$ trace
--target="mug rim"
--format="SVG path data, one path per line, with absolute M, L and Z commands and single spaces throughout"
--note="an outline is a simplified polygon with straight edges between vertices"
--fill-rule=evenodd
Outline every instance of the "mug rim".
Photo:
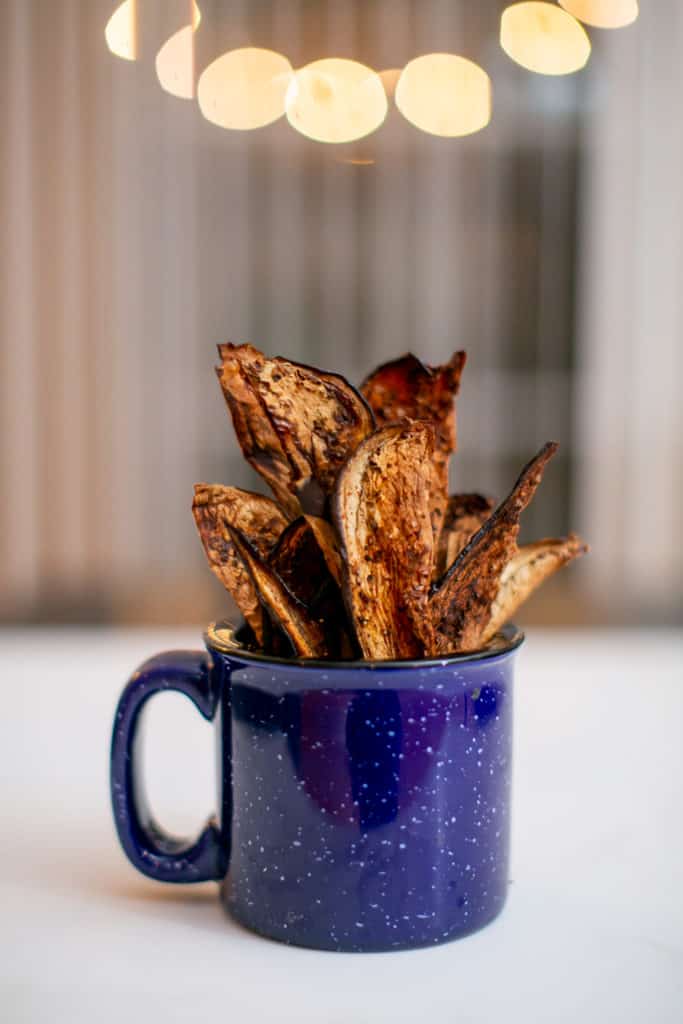
M 471 652 L 462 652 L 444 656 L 419 659 L 388 659 L 384 660 L 358 659 L 338 660 L 275 656 L 251 650 L 236 640 L 231 642 L 220 637 L 219 631 L 234 635 L 238 628 L 228 619 L 210 622 L 203 635 L 207 649 L 225 655 L 232 655 L 247 663 L 330 670 L 385 669 L 417 669 L 490 660 L 512 653 L 519 648 L 526 638 L 524 632 L 512 623 L 503 626 L 496 636 L 502 639 L 502 643 Z

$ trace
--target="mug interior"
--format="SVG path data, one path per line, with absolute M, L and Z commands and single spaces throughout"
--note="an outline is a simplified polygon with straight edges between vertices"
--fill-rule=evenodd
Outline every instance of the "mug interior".
M 522 644 L 525 638 L 523 631 L 513 624 L 505 625 L 483 649 L 472 652 L 462 652 L 444 656 L 420 659 L 392 659 L 382 660 L 362 659 L 334 660 L 276 656 L 261 651 L 249 642 L 247 631 L 244 624 L 235 624 L 226 619 L 210 623 L 204 634 L 206 646 L 220 653 L 238 657 L 246 662 L 319 667 L 332 670 L 368 667 L 383 668 L 395 667 L 412 668 L 439 666 L 490 659 L 512 652 Z

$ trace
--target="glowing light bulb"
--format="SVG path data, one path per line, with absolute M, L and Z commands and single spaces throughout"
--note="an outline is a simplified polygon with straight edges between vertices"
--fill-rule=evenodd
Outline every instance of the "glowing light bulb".
M 569 13 L 579 20 L 592 26 L 610 29 L 623 27 L 632 23 L 638 18 L 639 12 L 638 0 L 558 0 L 561 6 Z
M 255 48 L 242 48 L 225 53 L 207 67 L 200 77 L 197 92 L 200 109 L 206 119 L 224 128 L 234 130 L 252 130 L 273 123 L 285 113 L 285 98 L 293 73 L 289 59 L 271 50 Z
M 201 20 L 201 14 L 197 5 L 193 3 L 192 16 L 192 23 L 175 32 L 162 46 L 156 56 L 155 64 L 157 76 L 160 84 L 165 91 L 179 98 L 190 99 L 194 97 L 194 52 L 193 35 Z
M 286 96 L 286 112 L 289 123 L 302 134 L 316 141 L 335 144 L 350 142 L 370 134 L 384 122 L 388 108 L 387 96 L 380 76 L 369 67 L 349 59 L 329 58 L 316 61 L 299 70 L 292 79 Z
M 545 75 L 564 75 L 580 70 L 588 61 L 591 50 L 590 40 L 582 26 L 565 10 L 546 2 L 521 2 L 510 6 L 502 13 L 500 39 L 503 50 L 517 63 L 529 70 Z
M 123 59 L 133 61 L 137 59 L 137 19 L 136 0 L 124 0 L 111 15 L 105 27 L 105 40 L 110 51 L 115 55 Z
M 396 105 L 405 118 L 421 130 L 441 137 L 457 137 L 473 133 L 485 127 L 491 119 L 491 83 L 488 75 L 479 65 L 465 58 L 451 54 L 440 53 L 421 56 L 409 62 L 403 70 L 396 88 Z

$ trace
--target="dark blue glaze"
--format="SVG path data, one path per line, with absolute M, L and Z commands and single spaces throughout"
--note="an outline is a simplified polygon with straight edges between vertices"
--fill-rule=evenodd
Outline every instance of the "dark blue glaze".
M 227 862 L 226 851 L 215 820 L 210 820 L 198 839 L 193 842 L 168 836 L 154 820 L 146 800 L 143 780 L 138 770 L 142 737 L 140 726 L 144 707 L 150 697 L 159 692 L 176 691 L 188 696 L 206 720 L 213 720 L 220 691 L 210 670 L 209 658 L 202 652 L 172 651 L 149 659 L 132 676 L 120 699 L 116 713 L 112 738 L 110 779 L 113 814 L 120 841 L 130 861 L 143 873 L 157 880 L 171 882 L 191 882 L 223 878 Z
M 286 942 L 322 949 L 359 952 L 410 948 L 444 942 L 480 929 L 499 913 L 505 901 L 508 870 L 513 662 L 520 638 L 510 633 L 507 649 L 487 655 L 425 663 L 306 663 L 264 658 L 217 642 L 208 643 L 213 668 L 207 675 L 199 655 L 167 655 L 146 664 L 124 694 L 115 732 L 112 771 L 115 817 L 124 848 L 135 865 L 153 877 L 178 881 L 223 877 L 222 898 L 234 917 L 257 932 Z M 217 714 L 219 780 L 219 834 L 211 823 L 196 846 L 170 849 L 142 812 L 133 763 L 120 755 L 131 747 L 131 716 L 152 691 L 172 687 L 188 694 L 207 718 Z

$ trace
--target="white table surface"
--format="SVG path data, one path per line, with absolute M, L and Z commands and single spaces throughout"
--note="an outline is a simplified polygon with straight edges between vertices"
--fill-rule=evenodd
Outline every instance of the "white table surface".
M 160 1021 L 234 1022 L 291 1021 L 321 1024 L 374 1024 L 378 1022 L 573 1022 L 679 1024 L 683 1019 L 683 637 L 671 632 L 532 633 L 519 659 L 517 676 L 512 883 L 508 905 L 496 924 L 465 940 L 421 951 L 361 956 L 311 952 L 261 940 L 230 921 L 216 899 L 216 886 L 168 887 L 138 876 L 118 848 L 109 813 L 107 780 L 110 725 L 116 699 L 127 674 L 146 656 L 169 647 L 198 646 L 199 631 L 29 631 L 0 632 L 2 819 L 0 1019 L 8 1024 Z M 212 732 L 182 696 L 163 695 L 152 709 L 146 758 L 152 802 L 166 827 L 192 833 L 211 809 L 213 796 Z

